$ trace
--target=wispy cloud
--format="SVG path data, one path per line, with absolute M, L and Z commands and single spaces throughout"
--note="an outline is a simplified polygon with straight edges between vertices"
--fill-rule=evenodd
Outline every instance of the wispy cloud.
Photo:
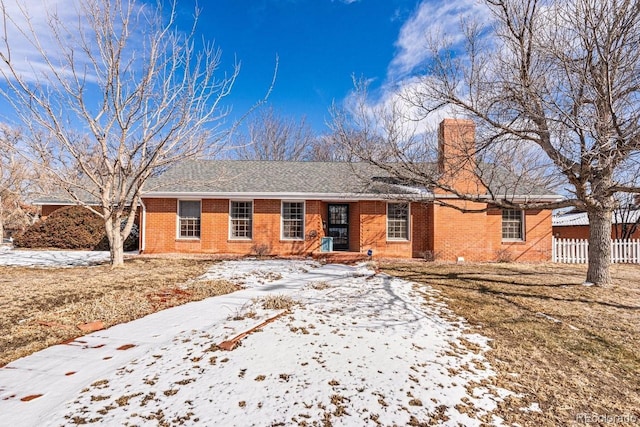
M 61 62 L 56 54 L 61 48 L 53 36 L 50 25 L 51 16 L 59 18 L 60 22 L 71 23 L 78 21 L 78 13 L 75 0 L 30 0 L 28 7 L 23 1 L 15 0 L 5 0 L 1 3 L 7 18 L 2 24 L 2 31 L 7 40 L 2 40 L 0 48 L 5 55 L 10 56 L 13 67 L 28 80 L 33 81 L 38 80 L 46 70 L 50 69 L 37 51 L 41 50 L 48 53 L 53 64 Z
M 1 24 L 2 38 L 0 42 L 0 51 L 10 59 L 13 67 L 26 81 L 35 82 L 50 81 L 52 70 L 62 76 L 72 76 L 71 61 L 76 68 L 75 73 L 84 74 L 85 81 L 95 81 L 95 76 L 92 72 L 93 65 L 90 55 L 95 55 L 94 59 L 100 56 L 90 51 L 97 48 L 89 43 L 96 38 L 95 30 L 91 28 L 87 14 L 92 10 L 97 10 L 106 3 L 97 2 L 89 3 L 85 0 L 29 0 L 28 7 L 23 0 L 3 0 L 1 4 L 6 18 Z M 143 11 L 144 5 L 136 0 L 123 0 L 124 8 L 130 5 L 136 10 Z M 132 28 L 132 38 L 141 34 L 142 29 Z M 2 71 L 6 71 L 6 65 L 0 64 Z M 136 54 L 132 49 L 131 54 Z M 114 25 L 118 25 L 117 20 Z
M 426 117 L 421 117 L 421 109 L 411 102 L 411 94 L 418 90 L 421 80 L 429 77 L 422 75 L 432 54 L 428 47 L 429 37 L 439 39 L 446 37 L 448 42 L 462 54 L 464 40 L 462 26 L 465 21 L 475 20 L 483 25 L 490 25 L 491 12 L 487 7 L 473 0 L 423 0 L 402 26 L 396 41 L 396 54 L 388 66 L 387 74 L 375 90 L 371 85 L 365 107 L 370 117 L 380 117 L 392 111 L 405 118 L 407 134 L 424 134 L 433 133 L 442 119 L 446 117 L 455 117 L 461 114 L 452 107 L 444 108 Z M 344 99 L 344 104 L 348 109 L 358 97 L 358 93 L 351 93 Z
M 439 1 L 425 0 L 419 5 L 414 13 L 403 25 L 396 43 L 397 52 L 389 66 L 389 79 L 396 79 L 404 77 L 414 72 L 428 61 L 431 54 L 427 46 L 429 36 L 447 37 L 454 45 L 462 42 L 463 38 L 461 30 L 461 23 L 466 20 L 473 19 L 488 23 L 490 12 L 488 8 L 476 1 L 464 0 L 443 0 Z

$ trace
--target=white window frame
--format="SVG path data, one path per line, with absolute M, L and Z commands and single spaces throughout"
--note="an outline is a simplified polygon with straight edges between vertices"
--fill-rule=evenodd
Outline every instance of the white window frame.
M 176 226 L 176 239 L 187 240 L 200 240 L 202 233 L 202 199 L 177 199 Z M 181 231 L 181 223 L 182 217 L 180 212 L 180 208 L 181 202 L 198 202 L 200 207 L 199 217 L 198 232 L 198 236 L 182 236 Z
M 503 242 L 522 242 L 526 241 L 526 237 L 525 230 L 526 232 L 525 221 L 526 216 L 524 210 L 512 209 L 501 209 L 501 236 Z M 520 238 L 505 237 L 505 228 L 504 230 L 505 222 L 505 212 L 519 212 L 520 216 L 519 222 L 520 224 Z M 516 222 L 512 218 L 511 220 L 507 219 L 507 221 Z
M 387 202 L 386 207 L 386 235 L 387 241 L 404 241 L 402 242 L 410 241 L 411 231 L 410 223 L 411 215 L 411 202 Z M 407 233 L 406 237 L 391 237 L 389 234 L 390 229 L 389 225 L 390 221 L 389 212 L 389 206 L 393 204 L 395 205 L 400 204 L 406 204 L 407 208 L 406 229 Z
M 246 200 L 240 200 L 236 199 L 234 200 L 229 200 L 228 221 L 228 225 L 229 229 L 228 236 L 229 240 L 244 241 L 249 241 L 253 240 L 253 236 L 254 214 L 255 204 L 254 200 L 244 199 Z M 233 235 L 233 229 L 232 206 L 233 203 L 251 203 L 251 217 L 249 218 L 250 224 L 250 237 L 238 237 Z
M 281 240 L 294 241 L 302 241 L 304 240 L 306 224 L 306 205 L 305 201 L 295 200 L 281 200 L 280 220 L 280 224 L 281 234 L 280 236 Z M 301 220 L 302 224 L 300 237 L 286 237 L 284 234 L 285 228 L 284 207 L 284 203 L 291 203 L 302 204 L 302 216 Z

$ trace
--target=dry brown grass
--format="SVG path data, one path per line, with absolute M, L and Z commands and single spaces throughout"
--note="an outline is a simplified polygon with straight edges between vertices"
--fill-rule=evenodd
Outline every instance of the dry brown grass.
M 289 296 L 281 294 L 275 295 L 268 295 L 260 299 L 256 302 L 261 304 L 264 309 L 271 310 L 288 310 L 298 303 Z
M 511 422 L 517 422 L 524 426 L 549 426 L 582 424 L 579 414 L 607 417 L 618 425 L 637 425 L 640 421 L 640 265 L 617 265 L 613 267 L 614 285 L 607 288 L 582 286 L 586 270 L 585 266 L 549 264 L 532 265 L 512 264 L 449 264 L 409 262 L 405 263 L 387 263 L 382 267 L 388 273 L 420 283 L 425 283 L 440 291 L 451 309 L 478 328 L 478 332 L 493 339 L 488 357 L 498 371 L 497 384 L 513 391 L 521 393 L 523 397 L 512 397 L 499 407 L 499 415 Z M 527 407 L 534 402 L 539 402 L 542 412 L 524 412 L 517 408 Z M 604 418 L 590 425 L 601 425 Z
M 140 257 L 126 260 L 124 268 L 112 270 L 108 265 L 70 268 L 44 268 L 0 267 L 0 293 L 2 300 L 0 307 L 0 366 L 46 347 L 75 338 L 83 334 L 78 328 L 79 324 L 101 320 L 106 327 L 133 320 L 166 308 L 238 290 L 237 286 L 225 281 L 193 281 L 211 266 L 212 261 L 203 259 L 151 258 Z

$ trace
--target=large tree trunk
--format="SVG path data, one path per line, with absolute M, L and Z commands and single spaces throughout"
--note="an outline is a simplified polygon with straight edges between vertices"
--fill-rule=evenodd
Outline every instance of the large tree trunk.
M 111 264 L 112 268 L 115 268 L 124 266 L 124 256 L 123 241 L 119 230 L 114 233 L 113 241 L 110 244 Z
M 586 281 L 599 286 L 606 286 L 610 284 L 611 280 L 610 272 L 611 256 L 611 239 L 612 211 L 607 209 L 600 209 L 598 210 L 590 210 L 587 212 L 589 221 L 590 232 L 589 241 L 589 261 Z
M 124 241 L 120 229 L 120 220 L 113 221 L 109 219 L 105 223 L 106 232 L 109 243 L 111 263 L 112 268 L 122 267 L 124 264 Z

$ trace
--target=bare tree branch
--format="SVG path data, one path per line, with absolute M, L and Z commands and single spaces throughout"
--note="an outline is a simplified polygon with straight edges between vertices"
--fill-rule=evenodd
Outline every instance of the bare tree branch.
M 193 26 L 186 34 L 176 28 L 176 2 L 172 1 L 166 10 L 159 1 L 155 8 L 132 0 L 89 0 L 76 3 L 77 20 L 65 20 L 54 10 L 48 10 L 46 33 L 34 25 L 25 6 L 12 16 L 5 4 L 11 0 L 1 0 L 4 26 L 3 47 L 0 51 L 0 70 L 7 83 L 2 93 L 30 132 L 32 150 L 31 161 L 39 163 L 70 199 L 91 209 L 104 219 L 114 267 L 123 263 L 122 246 L 133 225 L 141 193 L 148 178 L 179 160 L 213 154 L 221 148 L 224 135 L 222 124 L 227 111 L 221 108 L 221 101 L 229 94 L 239 70 L 238 65 L 220 77 L 220 51 L 210 43 L 195 41 L 196 12 Z M 12 51 L 14 43 L 27 40 L 32 51 L 30 67 L 26 72 Z
M 611 216 L 616 204 L 613 196 L 620 191 L 637 193 L 640 181 L 639 146 L 640 116 L 640 8 L 634 0 L 484 0 L 493 13 L 492 28 L 481 27 L 472 22 L 463 22 L 460 31 L 466 38 L 465 51 L 457 51 L 447 38 L 425 35 L 431 59 L 423 75 L 418 77 L 400 94 L 401 101 L 371 109 L 365 88 L 356 84 L 356 92 L 363 100 L 334 115 L 334 132 L 354 157 L 373 164 L 405 181 L 427 188 L 440 190 L 468 200 L 488 195 L 496 206 L 524 208 L 553 208 L 571 205 L 587 211 L 591 230 L 587 281 L 604 285 L 609 282 Z M 461 166 L 476 159 L 477 192 L 462 191 L 448 184 L 442 175 L 424 168 L 424 164 L 435 160 L 421 146 L 433 153 L 434 144 L 419 139 L 415 121 L 431 122 L 443 109 L 476 122 L 478 132 L 473 148 L 457 160 Z M 569 195 L 565 201 L 547 204 L 513 199 L 517 192 L 505 191 L 498 182 L 505 172 L 524 181 L 539 182 L 551 188 L 563 188 Z

